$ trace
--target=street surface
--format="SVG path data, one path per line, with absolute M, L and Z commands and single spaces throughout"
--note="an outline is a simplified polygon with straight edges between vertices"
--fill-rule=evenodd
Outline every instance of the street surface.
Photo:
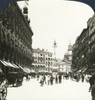
M 83 84 L 80 80 L 80 82 L 76 82 L 71 80 L 65 80 L 67 79 L 62 80 L 62 83 L 58 84 L 51 85 L 43 84 L 45 85 L 41 87 L 39 83 L 39 80 L 38 82 L 36 78 L 34 79 L 30 79 L 30 81 L 28 81 L 24 80 L 23 85 L 20 87 L 9 87 L 8 90 L 8 94 L 6 100 L 91 100 L 91 94 L 92 93 L 88 92 L 89 88 L 89 83 L 84 82 Z

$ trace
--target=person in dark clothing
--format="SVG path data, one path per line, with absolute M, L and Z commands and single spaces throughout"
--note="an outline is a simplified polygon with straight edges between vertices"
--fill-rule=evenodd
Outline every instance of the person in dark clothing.
M 82 77 L 80 78 L 82 78 L 82 82 L 84 82 L 84 75 L 82 73 Z
M 60 84 L 62 80 L 62 76 L 60 75 L 59 75 L 59 82 Z
M 58 76 L 56 74 L 55 81 L 56 85 L 58 82 Z
M 94 85 L 92 85 L 92 90 L 91 88 L 92 91 L 91 92 L 92 100 L 95 100 L 95 82 L 94 80 Z
M 37 75 L 37 82 L 39 79 L 39 75 Z
M 43 80 L 46 85 L 46 76 L 44 74 L 43 79 Z
M 44 81 L 43 78 L 41 78 L 40 83 L 41 87 L 42 86 L 44 85 Z
M 54 79 L 52 75 L 50 78 L 50 82 L 52 86 L 53 84 L 53 79 Z
M 92 75 L 89 80 L 90 85 L 89 92 L 92 88 L 92 85 L 94 85 L 95 75 Z

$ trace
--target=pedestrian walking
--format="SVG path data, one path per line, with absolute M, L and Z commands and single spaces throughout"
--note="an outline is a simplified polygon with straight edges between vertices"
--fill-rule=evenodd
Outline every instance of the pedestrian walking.
M 37 75 L 37 82 L 39 79 L 39 75 Z
M 39 82 L 42 87 L 44 84 L 43 76 L 42 78 L 41 76 L 40 82 Z
M 56 85 L 58 82 L 58 76 L 56 74 L 55 81 Z
M 49 86 L 50 82 L 50 75 L 48 75 L 46 79 L 47 79 L 47 83 Z
M 44 83 L 46 84 L 47 83 L 46 80 L 46 76 L 44 74 L 43 79 Z
M 90 85 L 89 90 L 90 92 L 92 88 L 92 85 L 94 85 L 95 75 L 92 75 L 89 80 Z
M 91 92 L 92 100 L 95 100 L 95 80 L 93 85 L 92 86 L 92 90 L 91 88 L 92 91 Z
M 82 82 L 84 82 L 84 75 L 82 73 L 81 79 L 82 77 Z
M 53 81 L 54 79 L 52 75 L 50 78 L 50 82 L 52 86 L 53 85 Z
M 61 83 L 62 79 L 61 73 L 59 76 L 59 83 Z

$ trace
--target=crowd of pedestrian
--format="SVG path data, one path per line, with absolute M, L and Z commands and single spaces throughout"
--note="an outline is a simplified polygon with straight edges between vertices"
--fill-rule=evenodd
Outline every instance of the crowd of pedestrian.
M 58 84 L 62 83 L 62 80 L 65 79 L 67 80 L 70 79 L 74 81 L 79 82 L 81 80 L 83 82 L 84 82 L 85 76 L 82 74 L 69 74 L 71 73 L 67 74 L 68 73 L 64 74 L 57 74 L 54 76 L 53 74 L 49 75 L 37 75 L 37 81 L 39 81 L 40 85 L 43 86 L 45 84 L 49 85 L 53 85 L 54 83 L 56 84 L 60 83 Z
M 95 74 L 93 74 L 87 77 L 86 75 L 82 74 L 76 74 L 74 75 L 70 74 L 60 75 L 62 74 L 58 74 L 54 77 L 53 75 L 37 75 L 37 80 L 39 80 L 40 85 L 43 86 L 45 84 L 49 85 L 53 85 L 55 82 L 55 84 L 62 83 L 62 79 L 70 79 L 74 81 L 74 79 L 77 83 L 78 82 L 81 80 L 81 82 L 84 82 L 84 79 L 87 83 L 88 81 L 90 85 L 89 90 L 90 93 L 91 91 L 92 100 L 95 100 Z
M 37 75 L 37 81 L 39 81 L 40 85 L 43 86 L 45 84 L 49 85 L 53 85 L 54 83 L 57 84 L 62 82 L 62 75 L 55 75 L 57 76 L 49 75 Z
M 89 90 L 87 91 L 91 92 L 92 100 L 95 100 L 95 73 L 91 74 L 92 75 L 87 75 L 80 73 L 68 73 L 70 74 L 64 73 L 66 74 L 58 74 L 54 75 L 52 74 L 48 75 L 42 74 L 44 75 L 39 75 L 39 74 L 34 77 L 33 75 L 32 79 L 33 77 L 38 79 L 37 80 L 41 86 L 48 85 L 58 84 L 62 83 L 62 80 L 65 79 L 67 80 L 70 79 L 73 81 L 80 82 L 78 81 L 84 82 L 84 81 L 88 82 L 90 86 L 89 85 Z M 28 77 L 26 77 L 26 81 L 27 80 L 31 79 Z

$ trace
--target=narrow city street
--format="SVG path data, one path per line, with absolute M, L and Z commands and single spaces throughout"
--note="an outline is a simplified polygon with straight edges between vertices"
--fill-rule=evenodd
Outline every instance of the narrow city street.
M 94 2 L 95 0 L 81 0 L 2 0 L 5 2 L 0 3 L 2 10 L 0 18 L 0 100 L 92 100 L 93 97 L 95 97 L 95 89 L 94 85 L 95 79 L 95 11 L 94 6 L 95 8 Z M 93 7 L 89 4 L 92 4 L 87 1 L 92 1 Z M 2 7 L 6 5 L 3 10 Z M 68 78 L 75 78 L 72 80 Z M 89 86 L 92 91 L 90 92 Z M 86 81 L 83 81 L 85 77 Z M 74 2 L 79 1 L 81 2 Z M 61 81 L 62 78 L 62 83 Z M 54 79 L 54 84 L 53 82 Z M 92 97 L 91 96 L 92 92 Z
M 80 82 L 76 82 L 71 80 L 65 80 L 67 79 L 62 80 L 62 82 L 63 83 L 50 85 L 44 84 L 44 86 L 40 86 L 39 81 L 38 82 L 36 78 L 34 79 L 32 79 L 29 81 L 24 80 L 24 81 L 22 86 L 17 88 L 16 87 L 12 88 L 14 87 L 9 87 L 8 90 L 8 94 L 6 100 L 91 100 L 91 94 L 92 93 L 88 92 L 89 87 L 89 83 L 85 82 L 82 83 L 80 80 Z

